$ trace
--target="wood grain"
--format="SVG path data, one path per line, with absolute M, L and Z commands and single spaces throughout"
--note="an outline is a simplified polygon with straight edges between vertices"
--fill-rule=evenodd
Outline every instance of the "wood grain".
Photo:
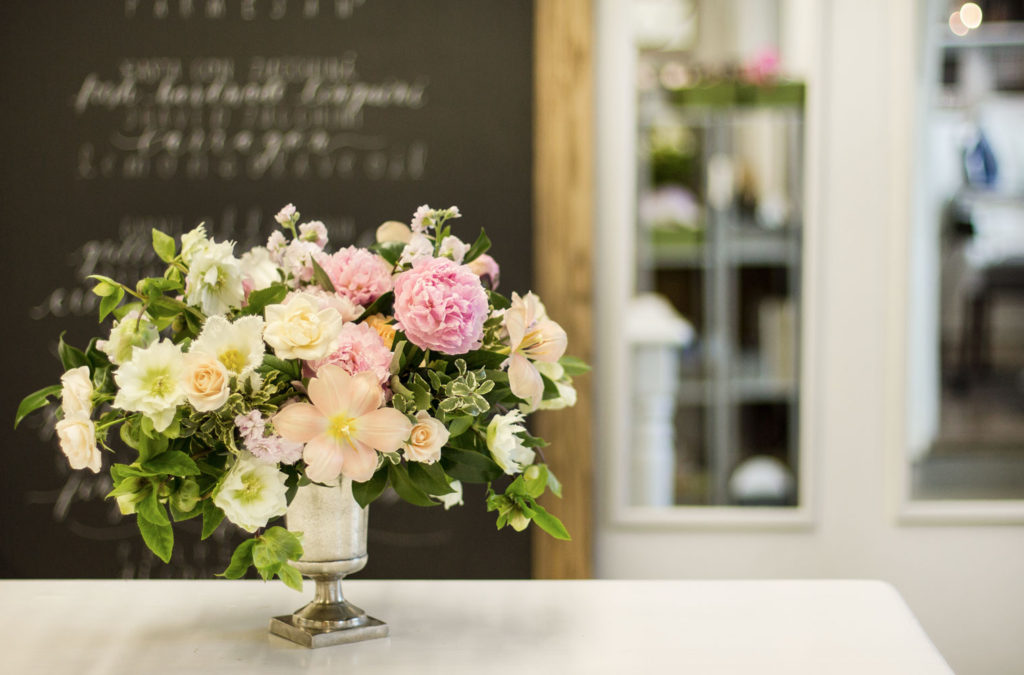
M 549 313 L 569 334 L 569 352 L 592 363 L 592 291 L 594 164 L 593 0 L 535 0 L 534 237 L 535 286 Z M 591 374 L 575 379 L 579 400 L 574 408 L 535 415 L 536 432 L 550 442 L 543 456 L 563 484 L 564 499 L 549 498 L 544 506 L 563 519 L 573 538 L 571 542 L 556 541 L 534 527 L 532 566 L 534 578 L 587 578 L 592 576 L 593 466 Z

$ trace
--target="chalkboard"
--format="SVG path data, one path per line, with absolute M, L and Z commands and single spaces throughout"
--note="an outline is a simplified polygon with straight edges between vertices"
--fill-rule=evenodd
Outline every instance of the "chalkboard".
M 521 0 L 113 0 L 100 2 L 6 0 L 0 7 L 0 82 L 5 98 L 0 110 L 4 320 L 2 410 L 6 411 L 0 479 L 0 577 L 207 577 L 223 569 L 239 535 L 229 525 L 202 546 L 182 528 L 171 565 L 165 567 L 145 549 L 132 522 L 101 496 L 111 487 L 106 473 L 70 472 L 52 434 L 52 422 L 38 416 L 12 431 L 13 414 L 22 395 L 57 381 L 56 340 L 62 330 L 71 343 L 82 345 L 98 330 L 86 275 L 96 272 L 131 282 L 158 269 L 148 242 L 153 226 L 177 235 L 202 221 L 218 239 L 235 239 L 238 251 L 267 239 L 277 209 L 292 201 L 306 217 L 326 222 L 333 246 L 370 242 L 377 225 L 387 219 L 408 220 L 418 205 L 460 206 L 464 239 L 486 227 L 502 266 L 501 289 L 525 291 L 531 283 L 532 2 Z M 469 490 L 464 507 L 447 513 L 383 500 L 372 506 L 368 577 L 521 577 L 529 575 L 528 535 L 495 531 L 493 514 L 484 513 L 481 491 Z

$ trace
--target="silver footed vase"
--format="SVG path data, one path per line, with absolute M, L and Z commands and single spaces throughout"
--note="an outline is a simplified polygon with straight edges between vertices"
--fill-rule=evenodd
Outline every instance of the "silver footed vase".
M 352 494 L 352 480 L 341 477 L 337 485 L 328 487 L 312 484 L 299 488 L 286 513 L 286 526 L 290 531 L 302 533 L 303 556 L 294 565 L 297 570 L 315 582 L 315 595 L 313 601 L 289 615 L 271 618 L 270 632 L 310 648 L 367 640 L 387 636 L 389 630 L 387 624 L 370 616 L 363 610 L 344 599 L 341 584 L 343 578 L 362 569 L 367 561 L 367 539 L 368 509 L 359 507 Z

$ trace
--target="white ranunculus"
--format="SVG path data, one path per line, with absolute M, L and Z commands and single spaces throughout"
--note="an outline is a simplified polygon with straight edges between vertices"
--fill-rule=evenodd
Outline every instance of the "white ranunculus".
M 463 489 L 460 480 L 454 480 L 449 484 L 453 491 L 443 495 L 432 495 L 436 498 L 441 500 L 445 510 L 449 510 L 453 506 L 463 506 Z
M 182 235 L 181 240 L 182 248 L 181 253 L 181 257 L 183 261 L 187 266 L 191 264 L 193 258 L 198 252 L 203 251 L 212 243 L 208 237 L 204 225 L 201 224 L 189 232 Z
M 228 472 L 213 498 L 214 504 L 223 510 L 226 516 L 232 523 L 249 532 L 253 532 L 265 526 L 271 518 L 283 515 L 287 509 L 286 492 L 287 494 L 286 475 L 277 469 L 275 465 L 260 461 L 248 453 L 242 453 Z
M 56 431 L 61 449 L 66 456 L 72 469 L 79 469 L 88 468 L 96 474 L 102 467 L 102 458 L 96 442 L 94 424 L 87 414 L 77 413 L 70 415 L 56 423 Z
M 108 340 L 97 342 L 97 348 L 106 353 L 112 364 L 121 365 L 131 359 L 133 347 L 147 347 L 159 338 L 159 331 L 148 315 L 137 310 L 133 310 L 114 323 Z
M 274 283 L 281 280 L 279 269 L 272 258 L 270 253 L 266 248 L 257 246 L 242 255 L 240 262 L 243 280 L 248 279 L 251 285 L 251 291 L 264 290 Z
M 534 451 L 524 445 L 523 440 L 518 434 L 526 431 L 522 423 L 524 416 L 519 410 L 513 410 L 503 415 L 496 415 L 489 423 L 486 436 L 487 446 L 496 462 L 506 474 L 511 475 L 521 472 L 524 468 L 532 463 L 535 455 Z
M 242 270 L 240 261 L 233 256 L 233 242 L 209 243 L 206 248 L 195 253 L 192 259 L 186 281 L 186 300 L 190 305 L 200 307 L 204 313 L 211 316 L 225 313 L 231 309 L 241 307 L 245 297 L 242 281 Z
M 88 366 L 80 366 L 64 373 L 61 378 L 62 388 L 62 399 L 61 406 L 66 416 L 81 414 L 87 417 L 92 413 L 92 396 L 94 390 Z
M 181 348 L 166 339 L 145 348 L 135 348 L 131 360 L 118 368 L 113 375 L 119 390 L 113 403 L 115 407 L 128 411 L 141 411 L 153 424 L 155 430 L 161 432 L 169 426 L 174 418 L 177 406 L 185 402 L 186 396 L 184 385 L 185 365 Z
M 419 411 L 416 415 L 417 422 L 412 428 L 410 439 L 405 445 L 404 455 L 410 461 L 432 464 L 439 460 L 441 456 L 441 449 L 448 441 L 450 434 L 448 430 L 441 421 L 431 416 L 425 411 Z
M 196 411 L 207 412 L 216 410 L 223 406 L 230 394 L 230 390 L 228 382 L 230 375 L 224 365 L 214 356 L 202 353 L 189 353 L 184 355 L 185 373 L 184 385 L 187 399 L 190 404 Z
M 329 307 L 321 308 L 318 299 L 314 296 L 304 293 L 291 293 L 282 304 L 268 306 L 265 311 L 266 315 L 265 341 L 273 348 L 277 356 L 283 359 L 297 358 L 307 360 L 323 358 L 332 350 L 333 344 L 340 332 L 344 322 L 338 312 Z
M 239 318 L 232 322 L 221 316 L 213 316 L 208 319 L 201 333 L 192 344 L 190 354 L 207 354 L 219 360 L 229 373 L 240 378 L 251 373 L 262 364 L 265 352 L 263 339 L 264 321 L 260 316 L 247 316 Z

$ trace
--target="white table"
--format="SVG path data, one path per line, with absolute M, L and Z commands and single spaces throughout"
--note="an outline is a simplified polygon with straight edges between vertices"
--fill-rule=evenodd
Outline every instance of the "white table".
M 266 632 L 270 616 L 289 613 L 313 597 L 309 581 L 302 597 L 279 582 L 237 581 L 0 581 L 0 671 L 7 673 L 188 673 L 197 675 L 209 673 L 470 673 L 684 673 L 698 675 L 725 673 L 920 675 L 951 672 L 896 591 L 884 583 L 869 581 L 371 581 L 345 581 L 346 597 L 392 627 L 388 638 L 309 651 Z

